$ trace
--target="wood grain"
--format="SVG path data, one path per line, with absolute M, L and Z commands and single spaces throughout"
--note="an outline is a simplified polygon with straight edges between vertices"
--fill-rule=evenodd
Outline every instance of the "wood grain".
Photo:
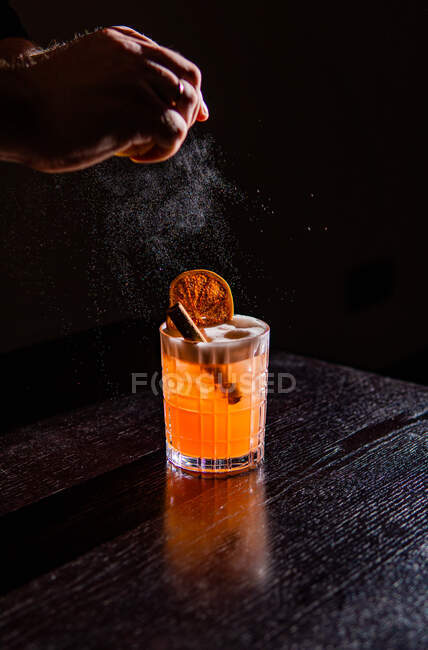
M 294 374 L 297 389 L 287 394 L 269 394 L 266 460 L 263 470 L 221 481 L 193 478 L 165 466 L 159 400 L 146 393 L 107 403 L 6 434 L 2 440 L 0 491 L 2 499 L 2 591 L 0 637 L 4 648 L 174 648 L 329 648 L 424 648 L 424 538 L 426 534 L 425 478 L 427 465 L 425 436 L 428 426 L 428 391 L 421 387 L 282 353 L 272 357 L 271 371 Z
M 0 515 L 11 511 L 135 460 L 164 447 L 164 436 L 162 428 L 163 416 L 161 401 L 146 391 L 135 395 L 89 407 L 5 434 L 0 437 Z

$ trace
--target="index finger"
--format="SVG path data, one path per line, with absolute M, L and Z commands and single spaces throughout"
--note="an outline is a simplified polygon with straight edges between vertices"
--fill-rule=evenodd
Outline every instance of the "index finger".
M 125 26 L 114 26 L 110 28 L 120 32 L 129 37 L 132 37 L 154 45 L 158 45 L 156 41 L 137 31 L 132 28 Z
M 180 54 L 170 49 L 158 46 L 154 48 L 149 44 L 144 44 L 142 47 L 145 54 L 153 61 L 160 63 L 171 70 L 173 72 L 179 77 L 187 81 L 195 87 L 195 89 L 200 90 L 202 77 L 200 70 L 197 66 Z
M 192 84 L 198 90 L 200 90 L 201 84 L 201 73 L 198 67 L 179 53 L 160 45 L 148 37 L 128 27 L 122 26 L 116 26 L 112 28 L 118 31 L 127 37 L 136 40 L 141 45 L 141 50 L 150 60 L 161 64 L 176 74 L 177 77 L 185 80 Z

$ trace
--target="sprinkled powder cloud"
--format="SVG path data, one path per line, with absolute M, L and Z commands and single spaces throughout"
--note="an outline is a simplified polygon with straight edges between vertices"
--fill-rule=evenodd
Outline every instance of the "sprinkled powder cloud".
M 103 240 L 105 252 L 124 307 L 131 315 L 149 320 L 158 317 L 160 299 L 163 310 L 167 297 L 167 286 L 173 277 L 187 268 L 198 267 L 212 268 L 226 275 L 230 282 L 239 282 L 239 274 L 234 265 L 231 253 L 237 246 L 228 219 L 228 205 L 244 200 L 241 193 L 224 177 L 216 164 L 215 142 L 209 137 L 197 137 L 192 134 L 177 155 L 166 163 L 159 165 L 135 165 L 123 159 L 114 159 L 92 169 L 94 183 L 102 188 L 108 207 L 104 215 L 103 232 L 97 234 Z

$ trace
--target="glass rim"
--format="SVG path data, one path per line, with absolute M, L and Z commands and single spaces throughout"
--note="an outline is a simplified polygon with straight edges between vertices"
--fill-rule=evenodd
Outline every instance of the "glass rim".
M 235 344 L 241 344 L 245 341 L 248 341 L 256 339 L 270 332 L 270 326 L 264 321 L 255 317 L 250 317 L 255 319 L 264 325 L 262 332 L 251 334 L 250 336 L 236 339 L 209 341 L 208 342 L 187 340 L 183 338 L 171 336 L 166 332 L 166 320 L 159 327 L 160 335 L 166 337 L 167 340 L 171 340 L 176 342 L 180 345 L 184 345 L 188 344 L 192 345 L 209 346 L 227 346 Z

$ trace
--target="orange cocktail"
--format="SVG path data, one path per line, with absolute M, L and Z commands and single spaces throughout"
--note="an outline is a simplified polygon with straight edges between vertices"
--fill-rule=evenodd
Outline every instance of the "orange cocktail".
M 262 321 L 250 317 L 235 315 L 230 321 L 203 329 L 209 342 L 198 342 L 186 340 L 175 330 L 164 324 L 160 327 L 167 456 L 172 463 L 185 469 L 201 472 L 217 472 L 222 473 L 241 470 L 257 466 L 264 456 L 264 436 L 266 409 L 267 373 L 269 342 L 269 327 Z

